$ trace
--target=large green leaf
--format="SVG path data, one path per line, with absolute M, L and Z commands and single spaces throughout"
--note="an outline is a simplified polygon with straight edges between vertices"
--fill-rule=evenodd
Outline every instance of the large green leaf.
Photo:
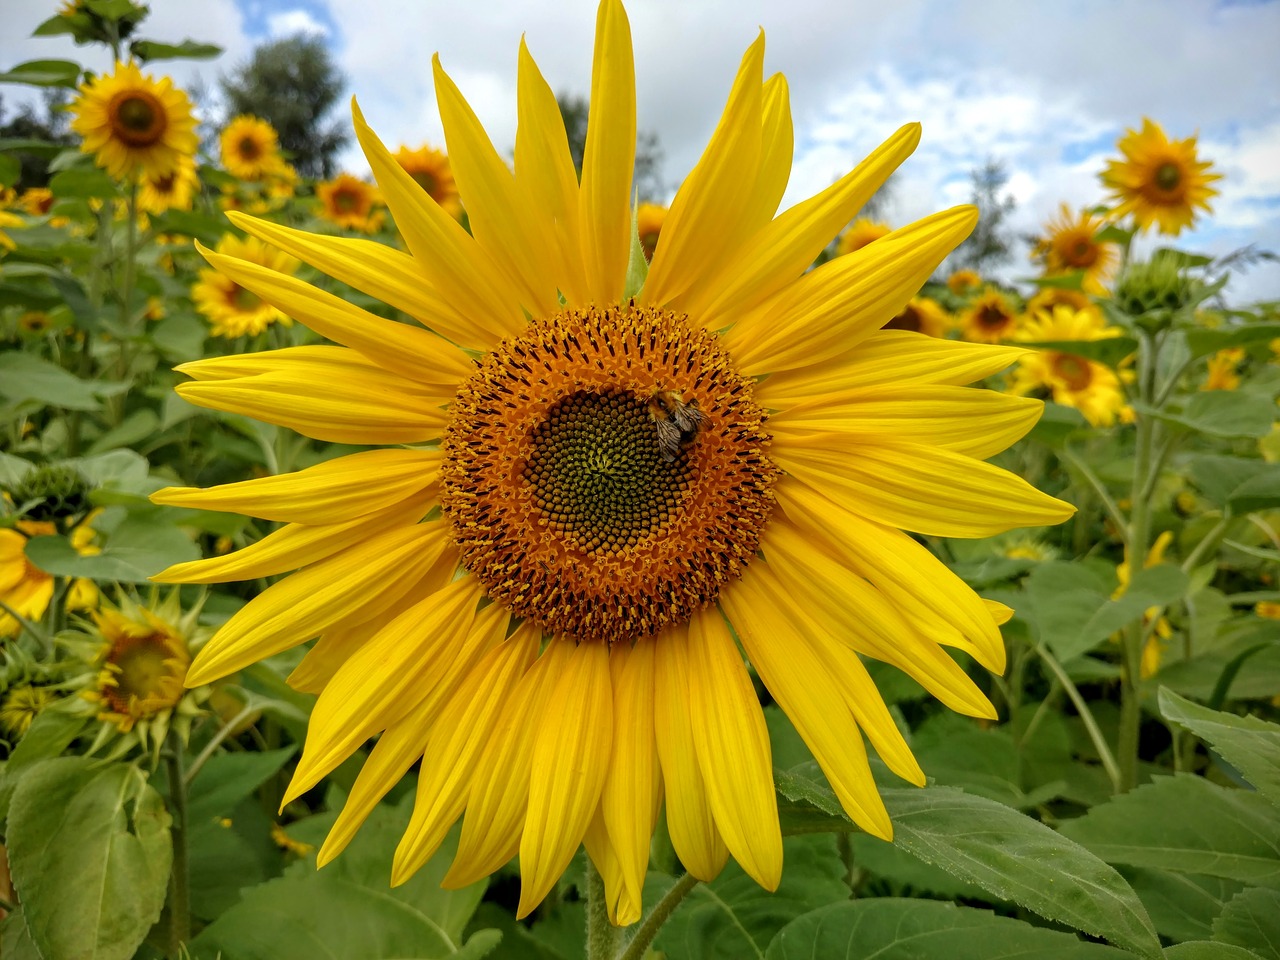
M 1262 960 L 1257 954 L 1245 948 L 1214 941 L 1202 941 L 1191 941 L 1171 946 L 1165 949 L 1166 960 Z
M 1217 877 L 1135 868 L 1129 868 L 1125 871 L 1133 888 L 1142 900 L 1158 932 L 1163 936 L 1175 941 L 1206 939 L 1212 937 L 1212 924 L 1227 902 L 1244 887 L 1242 883 Z
M 163 59 L 213 59 L 223 52 L 222 48 L 212 44 L 200 43 L 187 39 L 178 44 L 171 44 L 145 40 L 138 40 L 130 44 L 130 51 L 140 60 L 144 62 Z
M 1239 716 L 1200 706 L 1163 687 L 1159 693 L 1159 706 L 1164 717 L 1186 728 L 1207 742 L 1265 796 L 1280 806 L 1280 726 L 1251 716 Z
M 93 199 L 109 199 L 117 196 L 119 190 L 114 181 L 102 171 L 95 168 L 74 168 L 57 172 L 49 181 L 49 188 L 56 198 Z
M 80 556 L 65 536 L 39 536 L 27 541 L 26 553 L 31 562 L 44 571 L 56 575 L 134 583 L 147 583 L 150 577 L 172 564 L 200 558 L 199 548 L 179 529 L 164 520 L 158 511 L 131 515 L 111 532 L 101 553 L 90 556 Z
M 275 750 L 216 754 L 201 769 L 190 785 L 188 816 L 193 826 L 211 823 L 220 817 L 227 816 L 243 800 L 252 794 L 261 784 L 278 771 L 295 752 L 296 747 L 283 747 Z
M 75 88 L 81 69 L 80 65 L 74 61 L 58 60 L 34 60 L 18 64 L 0 75 L 0 83 L 21 83 L 39 86 L 56 86 Z
M 851 960 L 1022 960 L 1031 956 L 1043 960 L 1119 960 L 1132 954 L 1099 944 L 1083 942 L 1071 934 L 1035 927 L 1028 923 L 979 910 L 931 900 L 879 898 L 837 903 L 812 911 L 788 924 L 769 945 L 765 960 L 814 960 L 819 957 Z
M 86 725 L 86 718 L 54 708 L 42 711 L 35 717 L 26 733 L 14 749 L 0 771 L 0 818 L 7 816 L 8 807 L 14 791 L 26 770 L 42 761 L 59 756 L 76 738 Z
M 1141 902 L 1119 873 L 1083 847 L 1043 824 L 1001 804 L 948 787 L 931 787 L 923 789 L 887 789 L 881 791 L 894 825 L 894 844 L 921 860 L 976 885 L 1001 900 L 1018 904 L 1048 919 L 1108 940 L 1144 956 L 1158 955 L 1158 939 Z M 824 815 L 833 830 L 844 817 L 830 787 L 792 774 L 774 772 L 779 791 L 786 800 L 784 821 L 801 822 L 797 812 L 811 806 L 806 827 L 816 831 Z
M 1119 368 L 1124 361 L 1135 353 L 1138 345 L 1135 339 L 1125 336 L 1117 336 L 1090 340 L 1075 340 L 1053 341 L 1019 342 L 1018 346 L 1071 354 L 1089 359 L 1113 368 Z
M 654 946 L 670 955 L 699 960 L 733 960 L 760 955 L 784 925 L 807 912 L 814 904 L 849 898 L 849 887 L 842 881 L 846 868 L 838 856 L 834 838 L 827 836 L 789 837 L 784 840 L 784 869 L 778 890 L 770 894 L 747 876 L 732 862 L 713 883 L 696 886 L 660 932 Z
M 1186 334 L 1186 341 L 1193 357 L 1197 357 L 1209 355 L 1220 350 L 1276 338 L 1280 338 L 1280 323 L 1256 323 L 1217 329 L 1189 329 Z
M 60 367 L 34 356 L 17 352 L 0 353 L 0 396 L 15 406 L 28 403 L 74 410 L 97 410 L 100 405 L 100 398 L 117 394 L 126 390 L 128 385 L 95 381 L 83 381 Z
M 1231 491 L 1227 498 L 1227 505 L 1237 514 L 1241 514 L 1280 507 L 1280 465 L 1268 464 L 1255 475 L 1244 480 Z
M 1280 886 L 1280 811 L 1255 792 L 1218 786 L 1199 776 L 1179 775 L 1160 779 L 1091 809 L 1085 816 L 1062 825 L 1062 833 L 1075 839 L 1108 862 L 1180 872 L 1223 877 L 1250 884 Z
M 1280 960 L 1280 892 L 1269 889 L 1253 888 L 1242 892 L 1228 903 L 1214 925 L 1214 940 L 1250 949 L 1265 960 Z
M 10 864 L 32 938 L 45 957 L 81 957 L 96 960 L 129 960 L 160 915 L 166 896 L 172 853 L 169 816 L 161 799 L 137 768 L 79 757 L 63 757 L 45 761 L 28 771 L 19 783 L 11 803 L 7 841 Z
M 1180 412 L 1146 409 L 1139 411 L 1190 431 L 1221 438 L 1262 437 L 1269 433 L 1274 419 L 1275 405 L 1267 398 L 1236 391 L 1208 391 L 1194 394 Z

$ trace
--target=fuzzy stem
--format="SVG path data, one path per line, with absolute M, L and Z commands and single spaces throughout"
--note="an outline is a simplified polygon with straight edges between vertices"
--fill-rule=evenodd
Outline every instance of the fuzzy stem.
M 187 795 L 187 785 L 183 767 L 183 743 L 178 734 L 171 729 L 166 759 L 170 796 L 170 810 L 172 818 L 173 861 L 170 882 L 169 908 L 170 918 L 169 941 L 169 958 L 176 960 L 182 956 L 185 943 L 191 939 L 190 898 L 190 876 Z
M 586 912 L 587 932 L 586 957 L 590 960 L 611 960 L 617 953 L 619 930 L 610 922 L 603 879 L 591 859 L 586 857 L 586 884 L 587 906 Z
M 641 960 L 655 937 L 670 916 L 683 900 L 686 895 L 699 883 L 698 879 L 687 873 L 682 875 L 658 903 L 642 923 L 634 936 L 628 943 L 618 960 Z

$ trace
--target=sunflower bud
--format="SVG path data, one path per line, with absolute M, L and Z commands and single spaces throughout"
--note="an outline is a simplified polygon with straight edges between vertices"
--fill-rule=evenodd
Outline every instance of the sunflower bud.
M 1156 256 L 1150 262 L 1130 264 L 1118 280 L 1114 300 L 1124 311 L 1138 319 L 1141 325 L 1153 330 L 1167 326 L 1176 312 L 1191 302 L 1193 280 L 1180 269 L 1174 258 Z
M 78 469 L 68 464 L 52 464 L 37 467 L 31 470 L 19 481 L 7 490 L 18 510 L 24 518 L 36 521 L 59 521 L 78 516 L 88 509 L 87 493 L 91 485 Z

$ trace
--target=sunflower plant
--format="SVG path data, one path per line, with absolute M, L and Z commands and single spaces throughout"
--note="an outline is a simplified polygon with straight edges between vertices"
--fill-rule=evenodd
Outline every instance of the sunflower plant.
M 267 117 L 240 115 L 208 130 L 158 61 L 217 49 L 145 39 L 147 8 L 121 0 L 74 0 L 36 31 L 100 46 L 115 66 L 96 76 L 70 60 L 21 63 L 0 78 L 73 90 L 74 144 L 34 148 L 51 164 L 47 182 L 24 182 L 15 145 L 1 147 L 0 402 L 7 413 L 0 476 L 0 941 L 5 957 L 474 957 L 1102 956 L 1267 958 L 1275 941 L 1280 577 L 1280 311 L 1232 301 L 1227 278 L 1260 253 L 1213 259 L 1140 239 L 1154 225 L 1170 236 L 1208 214 L 1220 178 L 1192 140 L 1170 140 L 1152 119 L 1121 137 L 1094 205 L 1059 205 L 1031 249 L 1031 282 L 946 266 L 978 215 L 963 205 L 895 226 L 864 217 L 868 201 L 929 133 L 908 122 L 826 190 L 783 208 L 796 137 L 786 76 L 764 72 L 765 34 L 748 44 L 705 152 L 672 195 L 647 204 L 634 195 L 636 77 L 629 14 L 617 0 L 598 5 L 585 145 L 575 150 L 552 89 L 523 41 L 518 49 L 515 147 L 491 140 L 439 55 L 431 62 L 444 141 L 391 150 L 353 100 L 353 127 L 371 174 L 313 182 L 292 168 Z

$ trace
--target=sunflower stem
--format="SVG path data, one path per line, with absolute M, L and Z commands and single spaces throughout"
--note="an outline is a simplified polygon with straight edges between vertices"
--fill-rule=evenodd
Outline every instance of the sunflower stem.
M 222 725 L 185 772 L 185 785 L 189 786 L 220 745 L 225 741 L 240 724 L 254 713 L 256 709 L 246 706 L 239 711 L 236 715 Z
M 604 881 L 591 859 L 586 857 L 587 933 L 587 960 L 612 960 L 617 951 L 619 930 L 609 920 Z
M 1088 705 L 1076 686 L 1059 662 L 1044 645 L 1040 644 L 1035 649 L 1045 664 L 1050 670 L 1075 707 L 1115 791 L 1120 793 L 1119 788 L 1122 781 L 1122 771 Z
M 173 853 L 169 901 L 170 924 L 168 953 L 171 960 L 177 960 L 182 954 L 184 944 L 191 936 L 190 911 L 190 872 L 188 839 L 187 784 L 183 768 L 183 742 L 177 732 L 171 729 L 169 735 L 170 742 L 166 757 L 170 797 L 170 810 L 173 821 L 172 831 Z
M 655 906 L 651 913 L 645 918 L 634 936 L 627 944 L 625 949 L 617 960 L 641 960 L 650 945 L 662 927 L 687 894 L 698 884 L 699 880 L 687 873 L 681 876 L 672 887 Z

